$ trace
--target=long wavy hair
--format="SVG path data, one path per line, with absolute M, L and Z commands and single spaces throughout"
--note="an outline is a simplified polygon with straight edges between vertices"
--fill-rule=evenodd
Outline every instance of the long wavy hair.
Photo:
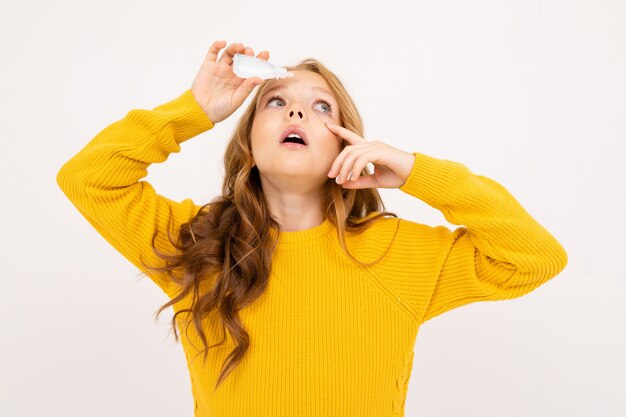
M 176 321 L 178 314 L 189 313 L 192 319 L 185 322 L 193 324 L 204 345 L 204 359 L 206 360 L 208 349 L 225 343 L 225 328 L 237 344 L 224 361 L 214 391 L 240 362 L 249 346 L 249 336 L 239 318 L 238 311 L 261 296 L 268 283 L 273 252 L 278 242 L 281 227 L 272 216 L 262 191 L 258 168 L 254 165 L 251 149 L 250 134 L 257 101 L 268 81 L 261 84 L 250 104 L 241 117 L 227 146 L 224 157 L 225 175 L 222 187 L 222 194 L 200 208 L 196 215 L 180 227 L 177 241 L 173 240 L 168 231 L 168 238 L 179 253 L 167 254 L 159 252 L 154 245 L 157 231 L 152 238 L 152 247 L 157 256 L 165 261 L 165 267 L 157 268 L 143 264 L 151 271 L 167 273 L 180 289 L 178 295 L 159 308 L 156 317 L 165 309 L 191 295 L 191 307 L 177 311 L 170 322 L 177 342 Z M 374 262 L 364 263 L 355 258 L 348 249 L 345 238 L 346 231 L 359 234 L 383 216 L 399 217 L 394 213 L 387 212 L 376 188 L 345 189 L 331 178 L 324 185 L 321 207 L 323 215 L 336 227 L 337 238 L 349 259 L 363 266 L 372 265 L 384 257 L 389 248 Z M 355 104 L 338 78 L 320 62 L 313 58 L 306 58 L 287 70 L 307 70 L 318 74 L 324 78 L 338 102 L 340 114 L 340 124 L 363 137 L 363 124 Z M 223 338 L 220 343 L 208 347 L 206 335 L 201 323 L 214 310 L 220 319 Z M 270 228 L 274 228 L 279 233 L 271 235 Z M 342 149 L 348 143 L 343 140 Z

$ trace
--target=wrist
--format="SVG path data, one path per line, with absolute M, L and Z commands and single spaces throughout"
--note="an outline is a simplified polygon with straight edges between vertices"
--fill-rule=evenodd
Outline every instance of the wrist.
M 211 122 L 214 126 L 217 123 L 216 118 L 212 115 L 208 109 L 208 108 L 203 104 L 207 102 L 207 99 L 203 98 L 199 93 L 192 88 L 190 90 L 197 104 L 203 111 L 207 117 Z
M 400 177 L 401 177 L 403 181 L 402 185 L 404 185 L 408 179 L 412 171 L 413 167 L 414 166 L 416 157 L 413 153 L 405 152 L 405 158 L 400 171 Z

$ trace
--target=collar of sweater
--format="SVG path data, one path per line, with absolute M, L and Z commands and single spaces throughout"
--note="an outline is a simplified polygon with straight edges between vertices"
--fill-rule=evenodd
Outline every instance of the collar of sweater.
M 281 231 L 278 242 L 280 244 L 295 243 L 319 238 L 334 230 L 334 226 L 327 217 L 321 224 L 308 229 L 296 231 Z M 274 237 L 278 234 L 278 230 L 272 227 L 270 229 L 270 234 Z

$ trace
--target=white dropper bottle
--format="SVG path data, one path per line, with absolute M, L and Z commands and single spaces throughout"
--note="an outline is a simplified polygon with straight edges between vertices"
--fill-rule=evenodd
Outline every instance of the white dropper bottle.
M 279 78 L 285 78 L 294 76 L 293 72 L 288 72 L 285 68 L 277 66 L 259 58 L 237 53 L 234 56 L 233 67 L 233 71 L 238 77 L 243 78 L 258 77 L 262 79 Z

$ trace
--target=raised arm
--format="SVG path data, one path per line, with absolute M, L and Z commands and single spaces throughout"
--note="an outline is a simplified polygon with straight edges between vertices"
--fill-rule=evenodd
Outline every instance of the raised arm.
M 180 151 L 180 143 L 214 126 L 193 96 L 190 90 L 186 90 L 181 96 L 152 110 L 132 110 L 122 119 L 105 128 L 79 152 L 62 166 L 57 175 L 57 183 L 68 198 L 96 230 L 116 249 L 137 267 L 144 271 L 140 258 L 152 266 L 163 266 L 163 262 L 153 254 L 151 247 L 152 237 L 155 231 L 159 232 L 154 242 L 160 252 L 171 253 L 173 249 L 167 237 L 167 228 L 174 237 L 181 224 L 193 217 L 199 208 L 191 199 L 175 202 L 156 193 L 152 185 L 146 181 L 138 181 L 147 175 L 147 169 L 150 164 L 165 161 L 170 153 Z M 158 277 L 151 277 L 168 294 L 172 289 L 166 281 Z
M 567 265 L 567 254 L 559 242 L 525 210 L 515 198 L 501 185 L 492 179 L 473 173 L 461 163 L 436 158 L 415 152 L 415 160 L 410 175 L 401 190 L 424 201 L 441 212 L 450 223 L 464 226 L 451 231 L 443 226 L 436 227 L 435 232 L 441 247 L 439 273 L 433 285 L 431 299 L 421 317 L 422 323 L 451 309 L 476 301 L 512 299 L 528 293 L 558 274 Z
M 155 246 L 159 252 L 169 254 L 175 250 L 167 234 L 175 241 L 181 225 L 195 215 L 200 208 L 190 199 L 176 202 L 158 194 L 149 182 L 140 180 L 146 176 L 148 165 L 165 161 L 170 153 L 179 152 L 181 143 L 209 129 L 235 111 L 262 80 L 258 78 L 241 79 L 233 73 L 231 65 L 235 53 L 254 54 L 253 50 L 239 43 L 231 44 L 217 61 L 217 53 L 226 45 L 222 40 L 212 44 L 191 87 L 178 97 L 151 110 L 132 110 L 122 119 L 105 128 L 61 168 L 57 175 L 57 183 L 65 194 L 92 226 L 117 250 L 142 271 L 147 272 L 143 262 L 152 267 L 162 267 L 165 263 L 153 253 L 152 239 L 156 231 Z M 175 289 L 165 276 L 150 276 L 170 297 Z M 265 60 L 270 56 L 265 50 L 257 56 Z

